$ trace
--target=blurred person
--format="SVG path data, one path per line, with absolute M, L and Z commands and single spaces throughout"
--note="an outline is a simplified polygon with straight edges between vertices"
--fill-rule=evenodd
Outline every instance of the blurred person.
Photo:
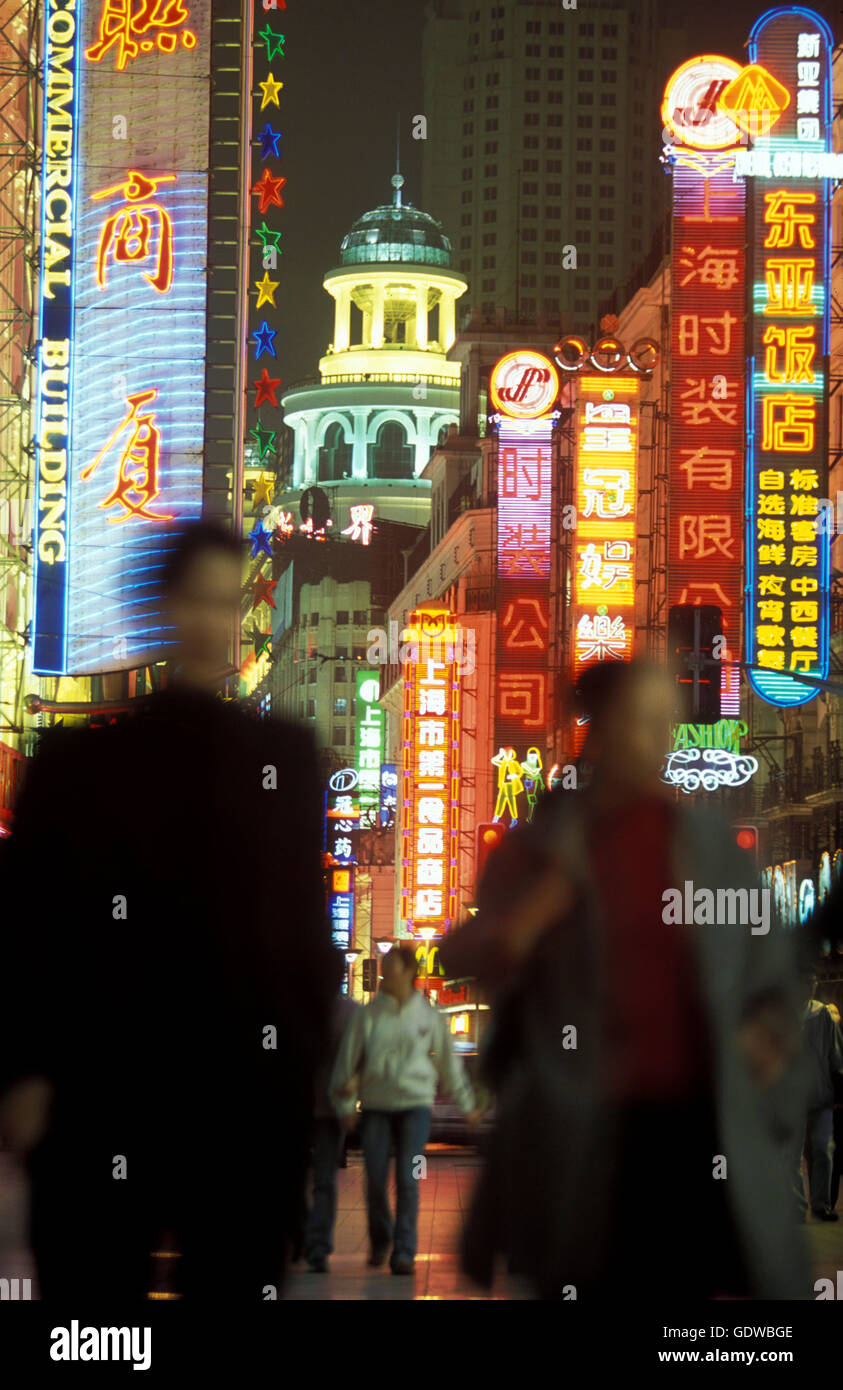
M 830 1206 L 832 1211 L 836 1210 L 839 1193 L 841 1171 L 843 1167 L 843 1076 L 836 1074 L 833 1079 L 834 1089 L 833 1122 L 833 1133 L 834 1149 L 832 1163 L 832 1172 L 830 1196 Z M 827 1007 L 838 1029 L 841 1029 L 841 1016 L 838 1007 L 830 1002 Z
M 312 1136 L 312 1198 L 305 1229 L 305 1252 L 309 1267 L 315 1273 L 327 1273 L 328 1257 L 332 1254 L 337 1200 L 337 1173 L 341 1163 L 347 1134 L 330 1099 L 329 1090 L 331 1074 L 343 1036 L 361 1006 L 347 996 L 338 995 L 334 1001 L 331 1023 L 331 1047 L 317 1077 Z M 345 960 L 342 956 L 340 968 L 345 971 Z
M 394 946 L 383 958 L 381 987 L 374 1000 L 355 1014 L 342 1040 L 330 1082 L 331 1099 L 348 1130 L 354 1126 L 358 1095 L 362 1110 L 361 1139 L 365 1164 L 370 1249 L 369 1266 L 383 1266 L 391 1250 L 391 1270 L 395 1275 L 412 1275 L 417 1247 L 418 1187 L 417 1162 L 423 1155 L 430 1130 L 432 1109 L 438 1083 L 475 1126 L 481 1118 L 462 1060 L 454 1054 L 445 1019 L 415 987 L 418 964 L 411 946 Z M 393 1222 L 388 1193 L 390 1149 L 395 1142 L 397 1211 Z
M 216 695 L 229 674 L 228 649 L 241 595 L 241 546 L 223 530 L 201 521 L 185 527 L 170 553 L 166 578 L 169 619 L 177 644 L 174 679 L 120 724 L 49 732 L 27 773 L 4 863 L 6 900 L 2 936 L 8 963 L 0 1045 L 0 1124 L 18 1151 L 28 1154 L 31 1189 L 31 1237 L 42 1298 L 144 1299 L 150 1287 L 149 1256 L 170 1231 L 180 1252 L 178 1288 L 186 1298 L 262 1299 L 281 1283 L 286 1249 L 304 1184 L 314 1074 L 321 1060 L 335 982 L 321 871 L 322 811 L 319 764 L 310 735 L 295 725 L 254 719 Z
M 805 1068 L 804 1114 L 803 1123 L 794 1137 L 793 1154 L 794 1189 L 798 1211 L 803 1220 L 807 1216 L 808 1204 L 805 1198 L 802 1170 L 803 1151 L 807 1159 L 810 1208 L 815 1218 L 826 1223 L 839 1220 L 835 1209 L 837 1192 L 832 1199 L 833 1162 L 835 1151 L 834 1124 L 835 1085 L 843 1081 L 843 1039 L 829 1007 L 814 997 L 818 981 L 812 970 L 806 969 L 803 974 L 804 990 L 804 1010 L 802 1020 L 803 1057 Z
M 494 1023 L 484 1069 L 496 1088 L 496 1129 L 469 1218 L 463 1252 L 465 1270 L 489 1287 L 499 1252 L 545 1298 L 557 1298 L 572 1284 L 580 1297 L 652 1298 L 656 1294 L 809 1297 L 811 1289 L 802 1244 L 787 1201 L 786 1141 L 797 1125 L 794 1055 L 798 1044 L 797 993 L 787 934 L 776 930 L 752 935 L 748 925 L 678 923 L 664 906 L 674 890 L 759 887 L 753 867 L 716 811 L 678 802 L 659 774 L 672 741 L 674 685 L 665 671 L 646 664 L 611 662 L 588 669 L 579 688 L 588 724 L 582 772 L 591 768 L 590 784 L 579 792 L 558 787 L 540 801 L 532 824 L 509 832 L 489 860 L 478 890 L 478 915 L 442 942 L 439 955 L 449 977 L 474 976 L 495 992 Z M 693 1234 L 683 1258 L 676 1251 L 676 1221 L 687 1217 Z

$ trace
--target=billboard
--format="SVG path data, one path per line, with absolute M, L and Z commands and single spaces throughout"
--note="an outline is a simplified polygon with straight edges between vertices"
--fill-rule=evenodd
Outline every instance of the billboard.
M 747 520 L 747 661 L 765 669 L 749 673 L 752 686 L 763 699 L 778 706 L 793 706 L 814 698 L 817 688 L 798 682 L 799 672 L 823 679 L 829 670 L 829 586 L 830 540 L 821 503 L 828 493 L 828 373 L 830 322 L 830 273 L 832 36 L 824 20 L 808 9 L 792 8 L 768 11 L 754 26 L 749 43 L 750 67 L 744 71 L 739 95 L 723 94 L 763 117 L 762 132 L 737 165 L 745 175 L 750 208 L 749 261 L 751 285 L 746 482 Z
M 457 624 L 455 615 L 435 604 L 414 611 L 404 635 L 401 796 L 402 810 L 401 847 L 401 917 L 409 932 L 438 935 L 455 926 L 458 906 L 458 882 L 461 685 L 456 651 Z
M 523 349 L 507 354 L 492 369 L 489 386 L 490 398 L 498 410 L 497 615 L 494 738 L 499 763 L 499 783 L 511 785 L 517 756 L 525 757 L 528 746 L 546 742 L 549 717 L 549 676 L 552 479 L 552 433 L 557 416 L 552 410 L 559 397 L 560 379 L 556 366 L 541 353 Z M 513 803 L 507 801 L 511 821 Z
M 136 8 L 113 0 L 47 0 L 44 10 L 44 70 L 36 449 L 37 486 L 34 575 L 33 664 L 38 674 L 87 673 L 135 667 L 160 657 L 167 640 L 163 624 L 161 575 L 174 536 L 185 521 L 201 514 L 204 423 L 208 146 L 210 94 L 210 7 L 192 3 Z
M 724 659 L 739 660 L 743 595 L 745 381 L 746 205 L 744 185 L 733 177 L 741 133 L 731 114 L 718 101 L 740 73 L 740 65 L 729 58 L 708 54 L 685 63 L 668 81 L 661 112 L 673 143 L 669 149 L 673 186 L 671 285 L 668 608 L 681 604 L 714 605 L 723 612 Z M 721 681 L 721 710 L 732 717 L 739 713 L 740 685 L 738 667 L 724 666 Z
M 364 670 L 356 672 L 355 713 L 355 763 L 358 779 L 358 802 L 365 819 L 377 820 L 369 814 L 380 806 L 381 790 L 381 764 L 383 756 L 385 725 L 385 713 L 379 703 L 380 695 L 379 674 Z

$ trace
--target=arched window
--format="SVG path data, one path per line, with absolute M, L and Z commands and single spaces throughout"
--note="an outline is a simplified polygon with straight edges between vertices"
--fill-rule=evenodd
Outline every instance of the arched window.
M 319 448 L 318 481 L 341 481 L 345 475 L 350 477 L 352 468 L 352 445 L 346 444 L 343 426 L 335 421 L 327 428 L 323 445 Z
M 407 435 L 405 427 L 396 421 L 386 421 L 379 427 L 376 443 L 370 443 L 368 447 L 368 475 L 373 478 L 413 478 L 414 451 L 407 443 Z

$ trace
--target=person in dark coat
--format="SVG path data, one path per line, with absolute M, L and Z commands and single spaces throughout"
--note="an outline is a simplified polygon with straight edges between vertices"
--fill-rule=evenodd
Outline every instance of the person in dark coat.
M 42 1298 L 144 1299 L 150 1286 L 149 1256 L 169 1234 L 179 1252 L 177 1288 L 186 1299 L 257 1300 L 276 1297 L 305 1177 L 313 1082 L 327 1037 L 335 973 L 323 893 L 320 769 L 310 733 L 289 723 L 255 719 L 217 696 L 241 589 L 240 546 L 223 532 L 200 522 L 187 528 L 170 561 L 168 593 L 179 649 L 174 680 L 122 724 L 49 733 L 27 775 L 3 864 L 5 901 L 15 900 L 1 927 L 7 961 L 0 1040 L 0 1122 L 13 1145 L 29 1153 L 32 1241 Z
M 489 860 L 478 890 L 476 916 L 441 942 L 440 957 L 448 977 L 474 976 L 494 991 L 493 1026 L 483 1071 L 496 1092 L 496 1127 L 468 1220 L 463 1250 L 463 1266 L 481 1285 L 491 1286 L 497 1255 L 508 1256 L 510 1270 L 526 1277 L 539 1297 L 631 1301 L 668 1295 L 703 1298 L 726 1294 L 773 1298 L 811 1297 L 810 1274 L 800 1233 L 788 1203 L 787 1143 L 798 1122 L 798 982 L 788 937 L 754 908 L 758 930 L 731 915 L 686 919 L 687 894 L 760 891 L 754 868 L 716 812 L 678 803 L 659 775 L 671 737 L 673 688 L 665 672 L 641 663 L 609 663 L 589 670 L 580 682 L 585 715 L 590 716 L 585 756 L 594 768 L 589 786 L 577 791 L 559 787 L 539 802 L 532 824 L 509 831 Z M 692 1236 L 687 1256 L 677 1263 L 675 1221 L 686 1217 Z
M 808 1205 L 805 1199 L 802 1174 L 803 1149 L 807 1157 L 810 1207 L 815 1219 L 826 1222 L 836 1222 L 839 1218 L 834 1209 L 837 1193 L 832 1196 L 833 1164 L 835 1150 L 834 1121 L 835 1088 L 843 1081 L 843 1036 L 828 1006 L 813 997 L 818 981 L 812 970 L 804 970 L 805 1004 L 802 1022 L 805 1122 L 794 1138 L 793 1155 L 794 1192 L 800 1217 L 806 1218 Z
M 337 1174 L 344 1151 L 346 1135 L 329 1095 L 330 1075 L 345 1031 L 361 1006 L 346 996 L 340 995 L 335 999 L 331 1028 L 331 1048 L 327 1059 L 317 1078 L 312 1131 L 312 1201 L 307 1216 L 305 1231 L 305 1250 L 310 1271 L 317 1273 L 327 1272 L 329 1257 L 333 1251 L 334 1231 L 337 1201 Z

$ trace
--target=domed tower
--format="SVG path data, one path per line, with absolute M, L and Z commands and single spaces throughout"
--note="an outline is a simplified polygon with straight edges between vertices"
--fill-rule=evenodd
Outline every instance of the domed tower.
M 341 243 L 340 265 L 326 274 L 323 284 L 336 303 L 333 340 L 319 364 L 319 382 L 296 385 L 283 398 L 285 421 L 295 432 L 293 487 L 304 489 L 318 482 L 330 495 L 335 512 L 364 501 L 375 503 L 378 515 L 423 526 L 429 518 L 429 482 L 419 477 L 437 443 L 445 437 L 449 425 L 458 423 L 460 367 L 445 356 L 455 340 L 455 304 L 467 287 L 466 278 L 451 268 L 451 245 L 441 226 L 428 214 L 402 202 L 403 176 L 398 172 L 392 177 L 393 201 L 360 216 Z

